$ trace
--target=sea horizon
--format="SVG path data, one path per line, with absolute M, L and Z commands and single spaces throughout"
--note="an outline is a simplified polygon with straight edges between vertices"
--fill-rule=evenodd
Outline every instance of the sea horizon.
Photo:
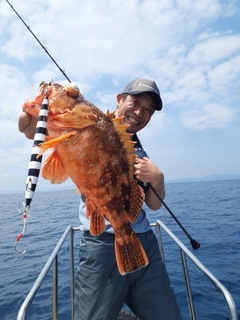
M 174 179 L 166 179 L 164 184 L 179 183 L 200 182 L 215 181 L 236 180 L 240 179 L 240 174 L 211 174 L 211 175 L 195 178 L 197 177 L 193 177 Z M 67 186 L 63 184 L 59 185 L 51 185 L 50 183 L 50 187 L 40 187 L 36 189 L 36 192 L 46 192 L 53 191 L 72 190 L 76 190 L 76 188 L 74 184 L 70 186 Z M 16 194 L 23 193 L 24 195 L 25 190 L 23 189 L 19 190 L 21 189 L 12 190 L 6 189 L 4 190 L 0 190 L 0 195 L 9 194 Z

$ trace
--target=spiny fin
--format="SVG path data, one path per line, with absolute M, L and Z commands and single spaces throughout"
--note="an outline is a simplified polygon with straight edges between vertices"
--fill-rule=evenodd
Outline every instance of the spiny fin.
M 115 245 L 116 259 L 119 271 L 121 275 L 123 275 L 127 273 L 133 272 L 144 267 L 149 264 L 148 263 L 148 259 L 144 250 L 139 240 L 134 232 L 132 231 L 130 235 L 120 240 L 119 241 L 116 237 L 115 240 Z
M 135 152 L 135 150 L 134 146 L 136 142 L 135 141 L 131 141 L 130 138 L 132 135 L 131 133 L 127 133 L 128 124 L 122 124 L 122 122 L 121 122 L 124 117 L 125 116 L 120 116 L 122 117 L 112 118 L 112 122 L 115 128 L 118 133 L 121 140 L 126 150 L 126 153 L 128 161 L 130 168 L 130 177 L 133 178 L 134 176 Z
M 130 126 L 127 124 L 122 124 L 122 119 L 124 119 L 124 116 L 122 116 L 120 117 L 112 118 L 112 122 L 115 128 L 117 129 L 118 133 L 125 133 L 127 132 L 127 128 Z M 128 133 L 129 137 L 133 134 Z
M 42 168 L 42 176 L 44 179 L 51 180 L 49 181 L 53 184 L 60 184 L 67 180 L 69 178 L 68 177 L 63 166 L 60 158 L 55 150 L 48 156 L 48 157 L 44 162 L 44 164 Z
M 87 198 L 86 201 L 86 216 L 87 218 L 90 217 L 90 230 L 91 235 L 95 236 L 99 235 L 104 232 L 106 227 L 104 218 L 101 214 L 96 206 L 93 201 L 92 201 Z
M 45 142 L 38 145 L 42 150 L 38 155 L 37 158 L 38 158 L 46 151 L 50 148 L 52 148 L 59 143 L 63 142 L 64 141 L 73 135 L 77 134 L 76 133 L 76 131 L 74 130 L 71 131 L 66 133 L 64 133 L 58 137 L 53 139 L 51 139 Z
M 143 190 L 137 183 L 134 179 L 132 179 L 130 180 L 131 188 L 131 195 L 130 204 L 129 215 L 129 219 L 131 223 L 135 223 L 136 220 L 139 214 L 143 204 L 144 203 L 145 195 Z
M 108 117 L 111 119 L 114 119 L 116 110 L 112 112 L 109 112 L 109 110 L 107 110 L 106 115 Z

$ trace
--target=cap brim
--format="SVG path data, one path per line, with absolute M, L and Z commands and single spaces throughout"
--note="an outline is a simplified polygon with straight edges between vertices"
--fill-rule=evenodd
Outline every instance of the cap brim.
M 162 101 L 159 95 L 151 91 L 141 91 L 137 90 L 139 91 L 123 92 L 121 93 L 124 94 L 132 94 L 132 95 L 144 93 L 149 94 L 151 96 L 155 103 L 155 110 L 156 110 L 160 111 L 162 108 Z

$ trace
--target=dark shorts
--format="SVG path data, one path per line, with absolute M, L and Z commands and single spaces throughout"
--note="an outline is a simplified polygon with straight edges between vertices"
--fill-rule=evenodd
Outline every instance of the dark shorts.
M 116 320 L 124 303 L 127 304 L 140 320 L 178 320 L 182 319 L 166 269 L 160 255 L 156 238 L 152 230 L 150 231 L 137 235 L 144 248 L 149 260 L 148 266 L 132 273 L 121 276 L 118 270 L 115 257 L 114 244 L 114 235 L 106 233 L 96 237 L 91 236 L 89 232 L 84 232 L 83 236 L 80 243 L 80 261 L 75 280 L 75 320 Z

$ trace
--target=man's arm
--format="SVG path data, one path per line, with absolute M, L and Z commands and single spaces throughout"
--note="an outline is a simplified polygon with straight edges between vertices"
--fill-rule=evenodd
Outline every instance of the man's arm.
M 143 159 L 136 158 L 135 171 L 135 175 L 137 179 L 141 181 L 147 183 L 149 182 L 163 200 L 165 196 L 164 180 L 164 176 L 160 169 L 149 159 L 146 157 L 141 158 Z M 145 199 L 145 201 L 149 208 L 153 210 L 156 210 L 160 208 L 162 203 L 159 200 L 151 189 L 149 189 L 146 194 Z
M 38 119 L 37 119 L 33 117 L 29 114 L 25 112 L 22 112 L 19 117 L 18 122 L 18 127 L 20 132 L 24 133 L 27 138 L 30 139 L 34 139 L 34 136 L 37 123 Z

